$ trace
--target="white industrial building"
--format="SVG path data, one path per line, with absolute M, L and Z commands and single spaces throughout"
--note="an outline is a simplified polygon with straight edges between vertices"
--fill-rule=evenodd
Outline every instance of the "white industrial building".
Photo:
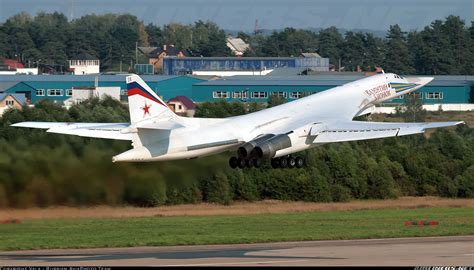
M 97 98 L 102 99 L 108 96 L 112 97 L 112 98 L 120 101 L 120 87 L 92 87 L 88 88 L 77 88 L 67 89 L 72 92 L 65 95 L 71 95 L 71 98 L 64 101 L 65 106 L 70 106 L 74 104 L 78 104 L 88 99 L 93 98 Z

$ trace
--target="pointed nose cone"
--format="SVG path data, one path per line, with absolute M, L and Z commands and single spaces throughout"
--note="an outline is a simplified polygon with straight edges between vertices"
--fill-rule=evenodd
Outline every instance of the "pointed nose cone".
M 407 77 L 406 79 L 409 83 L 413 83 L 418 84 L 422 86 L 426 85 L 434 79 L 434 77 Z

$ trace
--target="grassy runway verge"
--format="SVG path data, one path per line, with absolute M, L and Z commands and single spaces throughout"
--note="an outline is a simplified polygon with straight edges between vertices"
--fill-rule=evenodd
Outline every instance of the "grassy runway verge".
M 128 218 L 87 218 L 27 220 L 20 224 L 0 224 L 0 250 L 48 249 L 53 248 L 119 247 L 142 246 L 249 243 L 283 241 L 373 238 L 423 236 L 464 235 L 474 235 L 474 220 L 473 207 L 459 208 L 384 209 L 345 211 L 312 212 L 298 213 L 215 216 L 138 217 Z M 404 226 L 404 220 L 439 220 L 439 226 Z

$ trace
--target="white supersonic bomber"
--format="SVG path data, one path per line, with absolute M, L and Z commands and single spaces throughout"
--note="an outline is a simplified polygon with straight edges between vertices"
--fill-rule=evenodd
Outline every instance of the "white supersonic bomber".
M 415 91 L 431 81 L 433 77 L 403 77 L 390 73 L 382 73 L 352 82 L 284 104 L 249 114 L 221 119 L 209 118 L 187 118 L 176 115 L 138 75 L 126 76 L 130 117 L 130 123 L 76 123 L 54 122 L 22 122 L 11 126 L 47 129 L 47 132 L 88 137 L 131 141 L 133 148 L 112 158 L 112 162 L 141 162 L 189 159 L 215 154 L 226 151 L 236 151 L 236 156 L 230 157 L 229 164 L 232 168 L 260 167 L 263 160 L 271 160 L 272 168 L 303 167 L 305 163 L 304 158 L 290 155 L 322 144 L 338 142 L 373 139 L 423 133 L 425 129 L 458 125 L 464 122 L 408 123 L 385 123 L 354 121 L 354 117 L 365 114 L 376 104 Z

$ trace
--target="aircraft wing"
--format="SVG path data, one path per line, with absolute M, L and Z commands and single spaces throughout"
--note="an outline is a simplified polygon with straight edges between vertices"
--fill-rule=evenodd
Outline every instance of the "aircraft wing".
M 463 121 L 453 122 L 412 123 L 386 123 L 355 121 L 348 122 L 338 122 L 325 124 L 321 123 L 313 125 L 310 132 L 312 136 L 317 136 L 312 143 L 324 143 L 350 141 L 364 140 L 400 136 L 422 133 L 426 130 L 425 129 L 460 125 L 465 123 Z
M 60 122 L 19 122 L 10 126 L 17 127 L 22 127 L 43 129 L 47 129 L 47 132 L 60 134 L 75 135 L 84 137 L 99 138 L 109 139 L 126 140 L 132 140 L 132 134 L 128 133 L 122 133 L 121 130 L 125 129 L 131 125 L 128 123 L 82 123 Z

